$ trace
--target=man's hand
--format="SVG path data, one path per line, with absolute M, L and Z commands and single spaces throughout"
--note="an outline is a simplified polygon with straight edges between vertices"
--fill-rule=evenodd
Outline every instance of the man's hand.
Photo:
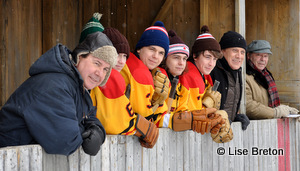
M 159 68 L 154 68 L 156 69 L 153 69 L 151 73 L 152 73 L 153 80 L 154 84 L 154 88 L 155 90 L 151 100 L 152 106 L 159 105 L 159 104 L 163 104 L 166 99 L 167 99 L 169 91 L 169 86 L 170 82 L 167 76 L 162 73 L 161 72 Z
M 203 97 L 203 102 L 202 100 L 203 105 L 207 107 L 208 108 L 213 108 L 220 109 L 221 98 L 221 94 L 217 91 L 212 91 L 212 87 L 210 87 L 210 89 L 209 87 Z
M 232 129 L 230 125 L 230 123 L 228 119 L 228 115 L 226 111 L 224 110 L 219 110 L 215 112 L 218 114 L 220 114 L 225 121 L 225 122 L 220 129 L 220 131 L 216 134 L 211 133 L 211 136 L 213 140 L 214 141 L 218 143 L 223 143 L 231 141 L 233 138 L 233 134 Z
M 96 124 L 91 124 L 82 134 L 83 141 L 82 146 L 84 152 L 90 155 L 95 156 L 98 152 L 100 149 L 101 144 L 104 142 L 103 137 L 103 133 L 99 127 L 100 126 L 94 125 Z
M 136 127 L 136 131 L 137 130 L 135 134 L 139 139 L 142 146 L 146 148 L 152 148 L 156 143 L 159 135 L 159 131 L 155 124 L 149 121 L 142 116 L 138 114 L 137 113 Z
M 187 111 L 183 112 L 178 112 L 173 115 L 172 123 L 173 125 L 172 126 L 174 131 L 180 131 L 189 130 L 191 129 L 196 132 L 202 134 L 211 132 L 212 129 L 214 132 L 218 132 L 218 131 L 221 126 L 221 125 L 225 123 L 221 116 L 218 114 L 214 114 L 217 110 L 213 108 L 206 108 L 206 109 L 191 111 L 192 112 Z

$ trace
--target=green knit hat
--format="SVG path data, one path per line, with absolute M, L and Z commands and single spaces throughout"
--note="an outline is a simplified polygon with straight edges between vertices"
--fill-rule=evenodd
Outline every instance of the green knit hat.
M 81 43 L 87 36 L 88 35 L 95 32 L 100 31 L 98 32 L 103 32 L 104 28 L 102 24 L 101 25 L 100 20 L 102 16 L 103 15 L 97 12 L 95 13 L 94 13 L 92 18 L 88 21 L 86 25 L 84 26 L 80 36 L 80 40 L 79 43 Z

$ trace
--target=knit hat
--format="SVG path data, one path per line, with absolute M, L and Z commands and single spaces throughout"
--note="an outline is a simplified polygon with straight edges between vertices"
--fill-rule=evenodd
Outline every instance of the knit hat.
M 246 46 L 247 46 L 246 42 L 243 36 L 236 32 L 232 31 L 227 31 L 229 32 L 224 33 L 220 41 L 221 50 L 222 49 L 224 49 L 233 47 L 237 47 L 244 48 L 246 51 Z
M 169 39 L 168 34 L 164 26 L 163 22 L 159 21 L 156 21 L 154 25 L 145 29 L 145 30 L 141 37 L 136 46 L 135 51 L 142 48 L 143 47 L 147 46 L 156 45 L 161 47 L 165 49 L 165 57 L 167 56 L 169 49 Z
M 271 50 L 270 52 L 271 47 L 270 43 L 268 41 L 264 40 L 253 40 L 247 47 L 247 52 L 261 53 L 265 53 L 272 54 Z
M 195 42 L 194 43 L 192 47 L 192 54 L 196 54 L 195 53 L 207 50 L 212 50 L 216 51 L 221 52 L 220 46 L 219 44 L 213 36 L 209 33 L 209 29 L 207 25 L 203 25 L 201 29 L 201 34 L 197 37 Z
M 129 57 L 130 49 L 129 43 L 128 42 L 125 36 L 118 31 L 117 29 L 113 28 L 104 28 L 106 29 L 102 32 L 107 35 L 107 36 L 112 42 L 118 53 L 123 53 L 127 54 L 127 58 Z
M 73 50 L 72 54 L 72 58 L 75 63 L 76 66 L 79 62 L 79 56 L 87 54 L 92 54 L 93 56 L 98 58 L 110 64 L 110 66 L 109 70 L 106 75 L 105 78 L 99 86 L 104 86 L 107 81 L 111 72 L 112 68 L 116 65 L 118 55 L 116 50 L 112 43 L 106 35 L 101 32 L 97 31 L 97 32 L 86 35 L 88 36 Z
M 83 30 L 82 30 L 79 42 L 80 43 L 86 38 L 88 34 L 96 32 L 96 31 L 103 32 L 104 28 L 102 24 L 99 22 L 102 16 L 102 14 L 95 12 L 97 13 L 94 13 L 92 18 L 89 20 L 83 28 Z
M 177 53 L 182 53 L 187 55 L 188 57 L 189 55 L 189 48 L 176 33 L 174 30 L 171 30 L 168 32 L 170 44 L 169 47 L 168 55 L 169 55 Z

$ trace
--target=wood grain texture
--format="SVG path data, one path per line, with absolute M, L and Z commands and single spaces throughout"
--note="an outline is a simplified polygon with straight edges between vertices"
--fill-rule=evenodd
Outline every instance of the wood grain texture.
M 217 143 L 213 142 L 209 134 L 203 135 L 190 131 L 175 132 L 167 128 L 161 128 L 159 137 L 156 145 L 151 149 L 142 148 L 136 136 L 108 135 L 105 142 L 96 156 L 90 156 L 84 153 L 81 147 L 69 156 L 47 154 L 39 145 L 18 146 L 3 148 L 0 149 L 0 170 L 22 170 L 26 171 L 37 170 L 115 170 L 146 170 L 144 171 L 153 170 L 213 170 L 238 171 L 242 170 L 249 171 L 278 170 L 278 168 L 291 168 L 291 170 L 299 170 L 299 165 L 298 158 L 300 157 L 299 130 L 300 123 L 294 119 L 270 119 L 266 120 L 252 120 L 246 131 L 242 131 L 240 122 L 234 122 L 231 124 L 234 135 L 234 139 L 227 143 Z M 260 153 L 259 155 L 254 154 L 251 148 L 268 149 L 279 149 L 279 143 L 280 141 L 286 155 L 280 156 Z M 238 149 L 244 149 L 248 150 L 248 154 L 243 155 L 236 153 Z M 219 155 L 217 153 L 218 148 L 225 148 L 225 155 Z M 176 149 L 172 148 L 172 144 L 176 144 Z

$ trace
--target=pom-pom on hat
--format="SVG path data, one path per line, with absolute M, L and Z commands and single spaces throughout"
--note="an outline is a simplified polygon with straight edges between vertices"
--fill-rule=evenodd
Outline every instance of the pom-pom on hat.
M 101 14 L 97 12 L 93 14 L 93 16 L 86 24 L 83 28 L 83 30 L 82 30 L 79 42 L 80 44 L 87 36 L 87 35 L 98 31 L 101 32 L 103 32 L 104 28 L 102 24 L 101 25 L 100 20 L 102 16 L 102 14 Z
M 194 43 L 192 47 L 192 54 L 194 54 L 203 51 L 208 50 L 212 50 L 216 51 L 221 52 L 221 49 L 219 44 L 213 36 L 209 33 L 209 29 L 207 25 L 203 25 L 201 29 L 201 34 L 197 37 L 195 42 Z
M 224 33 L 220 41 L 221 50 L 222 49 L 224 49 L 234 47 L 238 47 L 242 48 L 246 50 L 247 45 L 245 40 L 243 36 L 236 32 L 232 31 L 227 31 L 229 32 Z
M 188 57 L 189 55 L 189 48 L 176 33 L 174 30 L 171 30 L 168 32 L 170 44 L 169 49 L 168 55 L 169 55 L 177 53 L 182 53 L 187 55 Z
M 159 21 L 156 21 L 154 25 L 145 29 L 140 39 L 136 45 L 135 51 L 142 48 L 142 47 L 154 45 L 159 46 L 165 49 L 165 57 L 167 56 L 169 49 L 169 39 L 168 34 L 164 26 L 163 22 Z
M 124 35 L 120 33 L 117 29 L 109 27 L 110 28 L 104 28 L 106 29 L 102 32 L 107 35 L 107 36 L 112 42 L 118 53 L 123 53 L 127 54 L 127 58 L 129 57 L 130 49 L 130 47 L 128 41 Z

